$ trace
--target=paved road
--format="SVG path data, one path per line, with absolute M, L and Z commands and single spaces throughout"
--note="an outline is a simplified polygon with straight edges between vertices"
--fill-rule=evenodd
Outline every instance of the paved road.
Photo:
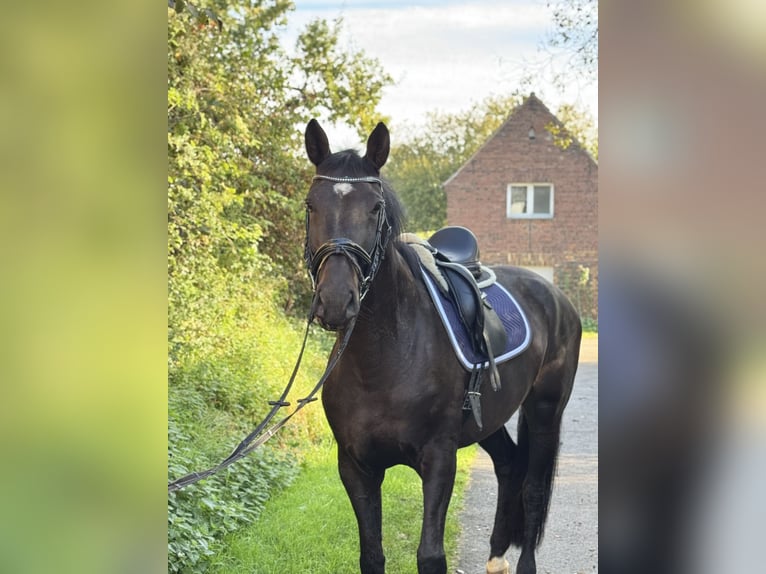
M 598 557 L 598 370 L 597 339 L 585 339 L 572 395 L 564 415 L 561 450 L 545 537 L 537 552 L 538 574 L 589 574 L 597 571 Z M 459 559 L 456 572 L 467 574 L 485 574 L 485 567 L 489 552 L 489 540 L 495 511 L 497 488 L 491 460 L 480 448 L 472 473 L 461 518 L 462 530 Z M 518 557 L 518 549 L 512 547 L 506 556 L 514 569 Z M 507 423 L 511 434 L 515 439 L 516 415 Z

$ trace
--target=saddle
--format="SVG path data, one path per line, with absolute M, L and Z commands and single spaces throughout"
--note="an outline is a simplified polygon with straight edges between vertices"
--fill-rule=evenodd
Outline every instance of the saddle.
M 443 261 L 461 265 L 471 272 L 474 278 L 478 279 L 481 273 L 480 256 L 478 242 L 474 234 L 469 229 L 459 226 L 446 226 L 437 231 L 429 238 L 428 242 Z
M 501 385 L 500 377 L 495 362 L 495 357 L 504 350 L 508 341 L 508 336 L 501 320 L 479 288 L 494 284 L 495 277 L 491 270 L 481 265 L 478 242 L 474 234 L 467 228 L 456 226 L 450 226 L 441 229 L 433 234 L 428 240 L 437 268 L 447 284 L 449 293 L 461 320 L 471 337 L 471 344 L 477 353 L 487 358 L 489 375 L 493 390 L 498 391 Z M 480 392 L 481 374 L 484 368 L 481 362 L 473 367 L 467 390 L 467 401 L 478 425 L 481 429 Z

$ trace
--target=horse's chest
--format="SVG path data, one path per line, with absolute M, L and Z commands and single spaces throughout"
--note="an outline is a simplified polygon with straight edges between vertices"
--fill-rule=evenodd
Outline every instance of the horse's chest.
M 393 393 L 373 392 L 363 390 L 341 382 L 326 385 L 322 398 L 326 414 L 329 422 L 336 434 L 340 433 L 349 440 L 359 435 L 372 436 L 384 436 L 402 432 L 407 422 L 407 418 L 404 412 L 406 405 L 406 400 L 402 403 L 398 402 Z
M 417 453 L 442 427 L 455 426 L 455 421 L 450 421 L 449 409 L 446 405 L 450 400 L 447 392 L 421 387 L 414 391 L 413 385 L 397 384 L 387 380 L 387 386 L 357 385 L 350 380 L 334 379 L 325 386 L 322 399 L 327 417 L 339 446 L 360 460 L 373 460 L 384 466 L 402 463 L 411 464 L 417 459 Z

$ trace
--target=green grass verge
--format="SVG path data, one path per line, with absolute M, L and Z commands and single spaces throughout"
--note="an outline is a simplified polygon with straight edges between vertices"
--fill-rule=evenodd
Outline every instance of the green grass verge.
M 588 317 L 580 319 L 582 322 L 583 332 L 598 333 L 598 323 L 595 319 Z
M 309 455 L 299 476 L 293 483 L 270 501 L 256 523 L 226 538 L 222 548 L 213 559 L 211 571 L 216 574 L 231 574 L 245 572 L 252 574 L 274 574 L 284 572 L 310 572 L 314 574 L 354 574 L 358 572 L 358 535 L 353 511 L 339 478 L 336 463 L 336 447 L 334 443 L 318 448 Z M 403 574 L 416 573 L 416 552 L 419 541 L 422 515 L 421 481 L 413 470 L 400 466 L 388 470 L 383 486 L 383 541 L 387 562 L 387 571 Z M 447 522 L 445 548 L 449 563 L 454 566 L 456 559 L 459 533 L 458 514 L 462 506 L 471 464 L 476 454 L 476 447 L 469 447 L 458 452 L 458 470 Z

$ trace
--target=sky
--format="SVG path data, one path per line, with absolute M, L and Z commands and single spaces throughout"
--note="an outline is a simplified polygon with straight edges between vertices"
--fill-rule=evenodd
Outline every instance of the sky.
M 421 0 L 416 2 L 397 0 L 295 0 L 296 10 L 291 14 L 284 39 L 288 47 L 292 47 L 300 30 L 311 20 L 320 17 L 331 21 L 341 17 L 344 23 L 340 45 L 365 52 L 369 56 L 377 58 L 396 83 L 385 89 L 378 110 L 390 118 L 392 133 L 399 126 L 416 126 L 424 123 L 428 112 L 437 111 L 453 113 L 465 110 L 490 95 L 507 95 L 518 89 L 524 72 L 549 56 L 538 49 L 552 26 L 551 15 L 543 0 Z M 563 94 L 546 82 L 540 81 L 524 91 L 534 91 L 554 113 L 561 103 L 574 103 L 586 110 L 597 120 L 597 86 L 574 88 Z M 353 130 L 325 125 L 333 148 L 359 144 Z

